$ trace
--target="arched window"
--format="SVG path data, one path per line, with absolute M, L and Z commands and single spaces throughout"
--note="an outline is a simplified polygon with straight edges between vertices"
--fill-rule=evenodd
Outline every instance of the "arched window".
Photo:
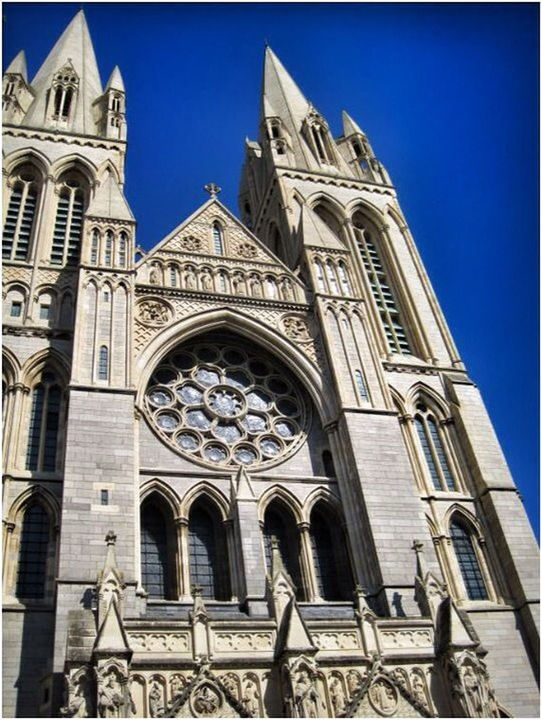
M 159 503 L 150 498 L 143 503 L 141 510 L 141 548 L 142 582 L 143 586 L 150 598 L 172 599 L 174 591 L 175 557 L 171 518 L 159 508 Z
M 79 80 L 71 64 L 67 64 L 56 73 L 53 79 L 52 96 L 53 96 L 51 116 L 53 120 L 65 122 L 69 119 L 72 108 L 74 104 L 74 96 L 78 87 Z
M 347 271 L 343 262 L 341 260 L 338 264 L 338 273 L 342 287 L 343 292 L 347 295 L 351 294 L 350 293 L 350 288 Z
M 98 379 L 103 380 L 108 380 L 109 371 L 108 350 L 107 346 L 103 345 L 99 348 L 98 369 Z
M 227 545 L 223 524 L 216 509 L 209 504 L 200 499 L 190 508 L 188 527 L 190 575 L 191 585 L 201 586 L 203 597 L 221 600 L 226 600 L 230 599 Z
M 83 217 L 85 206 L 85 199 L 84 182 L 78 173 L 72 173 L 60 182 L 60 190 L 53 233 L 53 237 L 50 262 L 56 265 L 75 265 L 79 260 L 82 232 Z
M 310 521 L 310 535 L 316 583 L 320 597 L 326 600 L 343 600 L 351 598 L 353 587 L 350 565 L 346 549 L 345 538 L 340 526 L 339 517 L 324 503 L 318 502 L 311 512 Z
M 122 231 L 119 237 L 119 254 L 118 259 L 119 263 L 119 267 L 123 268 L 126 267 L 126 256 L 127 238 L 126 233 Z
M 45 597 L 47 574 L 47 565 L 51 527 L 48 515 L 39 502 L 33 502 L 28 505 L 24 514 L 21 530 L 16 590 L 16 597 L 23 600 L 30 599 L 41 599 Z
M 55 472 L 57 463 L 58 434 L 61 404 L 61 390 L 56 376 L 51 370 L 45 370 L 42 375 L 40 382 L 33 388 L 32 395 L 26 463 L 26 470 Z
M 439 429 L 434 418 L 428 411 L 424 404 L 420 403 L 416 407 L 415 425 L 425 461 L 433 485 L 436 490 L 446 489 L 450 491 L 455 491 L 456 487 L 442 443 L 440 435 Z
M 486 587 L 480 567 L 477 555 L 472 540 L 472 536 L 465 524 L 458 519 L 453 519 L 450 526 L 451 537 L 457 560 L 469 600 L 482 600 L 488 598 Z
M 32 166 L 26 165 L 19 169 L 11 181 L 11 192 L 8 204 L 2 239 L 2 258 L 10 260 L 28 260 L 30 251 L 33 230 L 35 222 L 39 186 L 36 172 Z
M 220 227 L 218 223 L 214 223 L 212 228 L 213 232 L 213 239 L 214 255 L 223 255 L 223 245 L 222 232 Z
M 373 233 L 367 229 L 365 221 L 357 215 L 354 219 L 354 232 L 361 259 L 369 281 L 371 292 L 378 310 L 389 347 L 392 352 L 404 354 L 411 354 L 411 349 L 404 328 L 404 323 L 383 263 L 377 248 Z
M 297 599 L 304 600 L 304 590 L 301 578 L 299 559 L 299 538 L 294 518 L 290 512 L 277 501 L 272 501 L 265 513 L 263 532 L 266 564 L 270 574 L 272 566 L 272 554 L 271 541 L 274 536 L 278 542 L 278 547 L 284 567 L 290 576 L 297 589 Z
M 91 264 L 95 265 L 98 263 L 99 249 L 99 242 L 100 234 L 97 229 L 93 229 L 91 239 L 91 256 L 90 260 Z
M 326 266 L 326 270 L 328 282 L 331 290 L 331 294 L 335 295 L 339 295 L 339 289 L 334 266 L 331 261 L 327 261 Z
M 326 292 L 326 287 L 323 270 L 320 260 L 316 258 L 314 261 L 314 266 L 319 290 L 324 293 Z
M 176 287 L 177 285 L 177 270 L 175 266 L 170 264 L 169 268 L 170 280 L 170 286 L 172 287 Z
M 361 369 L 355 369 L 355 381 L 358 393 L 361 401 L 369 402 L 369 398 L 367 389 L 363 374 Z
M 105 246 L 105 251 L 104 264 L 107 266 L 111 266 L 112 262 L 113 252 L 113 235 L 112 231 L 108 230 L 106 231 Z

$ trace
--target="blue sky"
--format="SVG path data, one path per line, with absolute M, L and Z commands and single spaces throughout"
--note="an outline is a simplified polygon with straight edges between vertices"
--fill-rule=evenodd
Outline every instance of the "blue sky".
M 25 48 L 30 78 L 74 13 L 84 7 L 104 84 L 115 64 L 120 65 L 127 91 L 129 149 L 126 170 L 126 193 L 138 222 L 137 240 L 145 248 L 152 246 L 207 198 L 201 187 L 212 179 L 223 188 L 220 199 L 235 212 L 244 137 L 256 138 L 264 43 L 268 42 L 337 136 L 341 109 L 346 109 L 366 132 L 377 155 L 386 166 L 397 189 L 399 199 L 469 374 L 480 388 L 533 525 L 538 535 L 538 397 L 539 283 L 538 170 L 538 7 L 536 3 L 454 4 L 311 4 L 245 3 L 241 4 L 3 3 L 4 68 L 19 49 Z

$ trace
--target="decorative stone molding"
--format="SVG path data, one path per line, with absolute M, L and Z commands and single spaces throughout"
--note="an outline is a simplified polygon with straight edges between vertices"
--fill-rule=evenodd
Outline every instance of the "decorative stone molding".
M 379 633 L 382 643 L 383 649 L 402 648 L 430 648 L 433 644 L 433 632 L 428 629 L 426 630 L 380 630 Z
M 137 303 L 136 308 L 137 317 L 140 322 L 148 326 L 155 327 L 160 327 L 165 325 L 172 319 L 174 312 L 170 305 L 161 299 L 155 298 L 143 300 Z
M 312 639 L 319 650 L 350 650 L 357 649 L 361 647 L 359 636 L 356 632 L 351 632 L 344 631 L 340 632 L 311 632 Z
M 183 633 L 173 632 L 162 633 L 128 633 L 131 648 L 136 652 L 163 652 L 186 653 L 191 652 L 191 638 L 188 632 Z
M 272 650 L 274 645 L 272 632 L 250 632 L 226 633 L 216 632 L 214 635 L 214 648 L 216 652 L 249 652 L 247 651 L 258 652 Z
M 280 324 L 283 332 L 287 337 L 295 342 L 299 342 L 304 343 L 313 341 L 312 339 L 308 325 L 306 321 L 303 317 L 298 315 L 289 314 L 282 317 Z

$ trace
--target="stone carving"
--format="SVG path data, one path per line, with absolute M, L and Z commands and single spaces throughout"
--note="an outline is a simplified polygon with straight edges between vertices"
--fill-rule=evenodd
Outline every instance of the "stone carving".
M 373 682 L 368 691 L 369 699 L 374 709 L 379 713 L 386 716 L 391 715 L 396 711 L 398 704 L 398 694 L 396 688 L 392 686 L 390 682 L 380 677 Z
M 233 275 L 232 282 L 234 293 L 236 295 L 246 295 L 246 286 L 243 275 L 237 273 Z
M 293 685 L 294 689 L 293 700 L 296 711 L 298 717 L 314 718 L 318 717 L 317 700 L 317 693 L 314 682 L 306 670 L 300 670 L 296 675 Z
M 340 716 L 344 712 L 346 705 L 345 697 L 342 683 L 338 676 L 334 675 L 331 678 L 329 685 L 329 692 L 334 715 L 336 717 Z
M 262 287 L 259 278 L 255 277 L 253 277 L 250 284 L 251 290 L 251 295 L 254 297 L 262 297 Z
M 98 712 L 100 717 L 111 717 L 115 718 L 124 716 L 124 694 L 122 684 L 121 684 L 124 679 L 117 668 L 113 666 L 106 669 L 102 672 L 98 672 Z
M 297 342 L 307 342 L 311 340 L 311 338 L 306 321 L 301 317 L 293 315 L 288 315 L 283 318 L 281 323 L 283 331 L 287 337 Z
M 260 694 L 258 690 L 257 682 L 255 676 L 247 676 L 244 685 L 242 700 L 247 710 L 250 712 L 252 716 L 256 717 L 260 716 Z
M 273 645 L 272 633 L 216 633 L 215 638 L 215 651 L 235 651 L 260 651 L 272 649 Z
M 157 326 L 161 326 L 169 322 L 171 315 L 171 310 L 166 304 L 159 300 L 146 300 L 139 303 L 138 308 L 138 317 L 141 322 L 151 325 Z
M 184 285 L 187 290 L 197 290 L 197 281 L 195 273 L 190 267 L 185 271 L 184 278 Z
M 245 258 L 249 259 L 257 257 L 257 248 L 250 243 L 244 242 L 239 245 L 237 249 L 238 255 Z
M 200 238 L 197 238 L 192 235 L 181 237 L 180 242 L 181 247 L 186 250 L 192 252 L 196 252 L 201 250 L 202 246 L 202 242 Z
M 412 694 L 415 700 L 422 705 L 427 706 L 427 698 L 424 679 L 422 675 L 420 670 L 413 670 L 411 676 L 411 682 Z
M 319 649 L 324 650 L 351 649 L 355 649 L 359 647 L 359 642 L 357 634 L 354 632 L 327 632 L 323 633 L 312 633 L 312 637 L 315 644 Z
M 60 714 L 64 717 L 90 717 L 94 714 L 92 706 L 92 680 L 89 676 L 87 671 L 84 669 L 71 678 L 66 675 L 66 693 L 67 697 L 65 706 L 60 710 Z
M 180 674 L 176 673 L 170 677 L 170 695 L 172 699 L 173 699 L 182 692 L 186 684 L 185 678 Z
M 222 699 L 216 690 L 208 683 L 204 683 L 196 691 L 192 699 L 192 708 L 197 716 L 210 716 L 217 713 L 222 704 Z
M 200 278 L 201 286 L 202 290 L 207 291 L 213 291 L 213 282 L 211 274 L 208 272 L 204 272 Z
M 158 285 L 161 284 L 160 279 L 160 273 L 159 269 L 155 266 L 153 266 L 150 271 L 149 276 L 149 283 L 154 285 Z
M 282 296 L 285 301 L 289 301 L 294 300 L 294 296 L 291 284 L 291 281 L 287 278 L 283 278 L 281 282 L 281 292 Z
M 129 634 L 131 648 L 135 651 L 160 652 L 170 651 L 168 652 L 187 652 L 190 648 L 189 633 L 142 633 L 138 634 Z
M 347 684 L 348 691 L 351 697 L 357 690 L 360 686 L 362 681 L 361 676 L 359 672 L 355 670 L 352 670 L 348 672 L 346 680 Z
M 163 694 L 163 690 L 161 685 L 156 679 L 152 683 L 149 693 L 149 712 L 151 717 L 159 717 L 163 711 L 164 707 Z
M 451 658 L 447 662 L 447 669 L 450 689 L 457 713 L 467 717 L 500 717 L 498 705 L 492 688 L 490 684 L 490 679 L 484 663 L 471 653 L 469 653 L 457 661 Z
M 399 631 L 381 631 L 382 646 L 386 648 L 393 648 L 432 647 L 433 642 L 432 637 L 432 632 L 429 630 L 403 630 Z
M 230 693 L 234 697 L 238 700 L 240 699 L 240 694 L 239 689 L 240 685 L 240 681 L 237 675 L 233 673 L 228 673 L 220 678 L 223 684 Z

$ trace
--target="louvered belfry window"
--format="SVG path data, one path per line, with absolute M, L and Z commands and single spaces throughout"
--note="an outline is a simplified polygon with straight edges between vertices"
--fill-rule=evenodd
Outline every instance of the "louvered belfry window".
M 59 195 L 54 227 L 50 263 L 56 265 L 75 265 L 79 260 L 81 243 L 85 196 L 80 182 L 75 179 L 68 179 L 62 186 Z
M 23 170 L 17 176 L 17 180 L 14 182 L 8 204 L 2 239 L 2 258 L 8 260 L 19 260 L 24 261 L 28 260 L 31 247 L 32 237 L 35 221 L 38 197 L 38 185 L 34 173 Z
M 451 537 L 458 563 L 467 593 L 469 599 L 474 600 L 480 600 L 487 599 L 488 596 L 476 553 L 469 533 L 465 527 L 458 521 L 451 522 Z
M 355 226 L 354 230 L 358 248 L 370 285 L 371 292 L 380 315 L 385 335 L 391 351 L 395 353 L 411 354 L 411 348 L 404 329 L 404 325 L 398 305 L 385 268 L 379 253 L 372 233 L 362 226 Z
M 50 532 L 50 522 L 47 514 L 40 504 L 34 502 L 28 506 L 24 514 L 21 531 L 19 557 L 16 588 L 16 596 L 20 599 L 43 599 L 45 593 L 48 547 Z

